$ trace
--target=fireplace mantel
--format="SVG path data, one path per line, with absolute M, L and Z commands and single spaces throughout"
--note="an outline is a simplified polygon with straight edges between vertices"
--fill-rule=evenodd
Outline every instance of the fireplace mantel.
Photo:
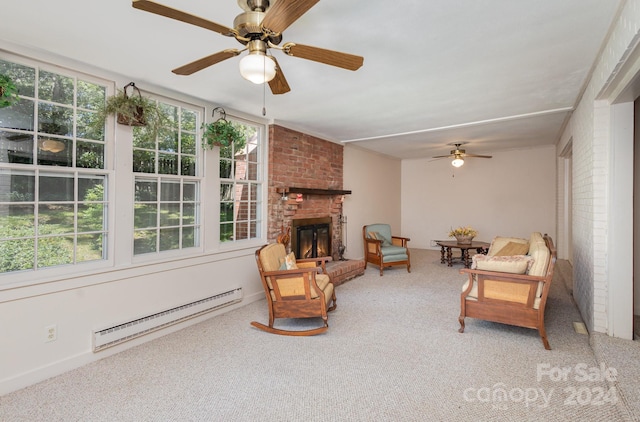
M 283 188 L 278 188 L 277 192 L 282 194 L 295 193 L 311 195 L 347 195 L 352 193 L 352 190 L 323 189 L 317 189 L 297 187 L 287 187 Z

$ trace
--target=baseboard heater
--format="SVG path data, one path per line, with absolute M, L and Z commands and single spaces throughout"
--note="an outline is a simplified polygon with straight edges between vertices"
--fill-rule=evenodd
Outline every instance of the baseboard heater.
M 190 303 L 144 317 L 131 321 L 93 332 L 93 351 L 97 352 L 135 338 L 163 328 L 223 307 L 240 302 L 242 299 L 242 288 L 238 288 L 209 297 Z

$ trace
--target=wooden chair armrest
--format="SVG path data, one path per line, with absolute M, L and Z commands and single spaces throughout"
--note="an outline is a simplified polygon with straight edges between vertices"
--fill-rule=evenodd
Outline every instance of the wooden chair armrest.
M 369 243 L 373 243 L 382 244 L 382 240 L 370 238 L 366 238 L 366 237 L 364 238 L 365 242 Z
M 306 268 L 302 268 L 285 270 L 265 271 L 261 274 L 266 277 L 270 277 L 268 276 L 274 277 L 283 276 L 294 277 L 302 275 L 306 273 L 318 273 L 321 269 L 321 267 L 310 267 Z
M 490 271 L 464 268 L 459 270 L 461 274 L 467 273 L 471 278 L 473 275 L 488 276 L 500 279 L 509 279 L 509 281 L 528 283 L 534 281 L 543 282 L 547 282 L 546 277 L 540 276 L 533 276 L 525 274 L 519 274 L 504 272 L 494 271 Z
M 397 245 L 395 246 L 401 246 L 406 248 L 407 246 L 408 241 L 410 241 L 410 239 L 406 237 L 396 236 L 392 236 L 392 244 Z

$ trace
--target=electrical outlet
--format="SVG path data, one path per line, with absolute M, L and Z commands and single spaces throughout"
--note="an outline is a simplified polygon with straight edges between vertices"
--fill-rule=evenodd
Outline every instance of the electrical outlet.
M 58 325 L 55 324 L 45 327 L 45 337 L 44 341 L 47 342 L 52 342 L 57 340 L 57 326 Z
M 431 240 L 430 242 L 430 246 L 432 247 L 436 247 L 437 245 L 437 240 Z

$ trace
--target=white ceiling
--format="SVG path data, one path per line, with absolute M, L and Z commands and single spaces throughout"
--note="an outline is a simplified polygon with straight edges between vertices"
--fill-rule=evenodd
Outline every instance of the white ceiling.
M 622 0 L 406 0 L 402 1 L 322 0 L 285 31 L 282 42 L 290 41 L 364 56 L 364 66 L 354 72 L 274 52 L 293 91 L 276 97 L 266 90 L 266 117 L 279 124 L 336 142 L 340 141 L 403 159 L 428 157 L 449 153 L 451 143 L 465 143 L 466 152 L 486 154 L 501 150 L 556 144 L 564 121 L 574 107 Z M 238 56 L 186 77 L 172 74 L 172 69 L 224 49 L 243 47 L 231 37 L 132 8 L 131 1 L 41 0 L 0 0 L 4 14 L 0 36 L 0 45 L 29 47 L 123 75 L 144 90 L 146 85 L 167 87 L 230 109 L 261 116 L 263 104 L 263 86 L 250 83 L 238 74 Z M 161 3 L 232 28 L 234 17 L 242 11 L 235 0 L 157 0 Z

